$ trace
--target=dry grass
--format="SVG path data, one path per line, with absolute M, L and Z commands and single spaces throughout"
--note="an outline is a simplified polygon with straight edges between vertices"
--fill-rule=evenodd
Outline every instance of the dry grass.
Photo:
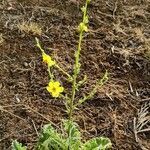
M 142 28 L 135 28 L 134 31 L 136 35 L 137 38 L 143 43 L 145 51 L 145 55 L 149 57 L 150 57 L 150 38 L 145 37 L 144 32 Z
M 139 28 L 135 28 L 134 31 L 136 35 L 137 38 L 140 39 L 141 42 L 144 42 L 145 41 L 145 37 L 143 31 L 143 29 Z
M 1 46 L 4 42 L 4 39 L 2 34 L 0 34 L 0 44 Z
M 18 24 L 18 27 L 21 32 L 26 32 L 24 33 L 30 34 L 30 33 L 34 35 L 41 35 L 42 33 L 42 28 L 39 26 L 40 25 L 34 22 L 27 22 L 23 21 L 22 23 Z
M 149 113 L 150 103 L 146 103 L 146 104 L 142 106 L 138 113 L 138 114 L 137 118 L 134 118 L 134 130 L 136 142 L 138 142 L 142 149 L 144 150 L 148 150 L 143 144 L 140 139 L 138 135 L 141 134 L 147 133 L 150 132 L 150 124 L 149 126 L 150 120 L 150 115 Z

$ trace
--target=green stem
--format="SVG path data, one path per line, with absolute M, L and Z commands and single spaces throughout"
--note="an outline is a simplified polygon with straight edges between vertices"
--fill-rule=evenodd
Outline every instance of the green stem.
M 87 11 L 88 1 L 86 0 L 85 9 L 83 16 L 83 21 L 84 21 L 87 14 Z
M 44 48 L 43 50 L 41 46 L 38 38 L 35 38 L 36 42 L 36 46 L 40 49 L 42 53 L 46 53 L 44 51 Z
M 77 77 L 79 73 L 80 65 L 79 63 L 80 59 L 81 45 L 83 37 L 83 32 L 85 31 L 81 30 L 79 35 L 79 39 L 78 48 L 75 54 L 75 59 L 74 72 L 73 76 L 72 91 L 72 95 L 71 100 L 69 105 L 70 107 L 69 116 L 69 120 L 72 120 L 72 116 L 74 109 L 74 103 L 76 91 L 77 81 Z M 88 1 L 86 0 L 85 9 L 83 16 L 83 21 L 82 21 L 83 23 L 85 19 L 87 14 L 87 9 Z
M 72 79 L 72 77 L 64 70 L 57 64 L 55 64 L 56 69 L 57 68 L 63 73 L 70 79 Z
M 50 80 L 53 80 L 54 77 L 52 73 L 51 72 L 49 65 L 47 69 L 49 76 Z
M 74 101 L 75 97 L 76 89 L 77 82 L 76 82 L 78 74 L 79 64 L 79 60 L 81 48 L 81 44 L 83 35 L 83 30 L 81 33 L 80 31 L 79 39 L 78 48 L 75 59 L 74 73 L 73 77 L 72 92 L 72 96 L 70 104 L 69 121 L 70 120 L 72 120 L 72 116 L 73 110 Z
M 108 76 L 107 69 L 102 79 L 99 80 L 91 92 L 86 96 L 82 99 L 81 99 L 77 102 L 78 103 L 73 106 L 76 107 L 80 105 L 86 101 L 86 100 L 90 99 L 94 96 L 97 91 L 97 89 L 101 87 L 106 83 L 108 79 Z

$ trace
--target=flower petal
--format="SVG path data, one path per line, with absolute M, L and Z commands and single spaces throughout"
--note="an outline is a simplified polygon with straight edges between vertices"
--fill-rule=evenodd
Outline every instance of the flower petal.
M 47 91 L 51 93 L 52 91 L 52 89 L 48 86 L 46 87 Z
M 53 97 L 59 97 L 59 92 L 53 92 L 51 93 Z
M 42 53 L 43 61 L 45 62 L 49 62 L 47 61 L 51 60 L 51 57 L 45 53 Z
M 50 67 L 56 64 L 56 62 L 52 60 L 52 58 L 50 56 L 43 52 L 42 54 L 43 60 L 43 62 L 47 63 L 49 67 Z
M 59 87 L 59 89 L 58 89 L 60 93 L 64 91 L 64 88 L 63 87 Z
M 49 67 L 50 67 L 56 64 L 55 61 L 51 60 L 49 60 L 48 63 Z
M 55 83 L 54 81 L 54 86 L 55 88 L 59 88 L 60 84 L 57 80 Z
M 54 85 L 54 81 L 51 80 L 48 85 L 49 87 L 53 87 Z

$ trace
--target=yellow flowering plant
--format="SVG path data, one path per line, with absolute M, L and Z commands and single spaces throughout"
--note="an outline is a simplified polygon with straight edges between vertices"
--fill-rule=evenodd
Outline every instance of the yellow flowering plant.
M 97 91 L 98 87 L 102 86 L 108 79 L 107 74 L 108 76 L 107 70 L 106 72 L 103 77 L 103 78 L 99 80 L 93 89 L 89 94 L 78 100 L 74 100 L 76 99 L 76 92 L 79 91 L 80 86 L 84 84 L 86 82 L 87 76 L 85 75 L 83 80 L 79 81 L 78 80 L 78 76 L 80 73 L 80 68 L 81 66 L 80 61 L 81 43 L 82 45 L 83 36 L 84 32 L 88 32 L 88 26 L 89 18 L 87 14 L 87 9 L 88 5 L 90 2 L 90 0 L 86 0 L 85 7 L 84 5 L 81 9 L 83 14 L 83 18 L 81 22 L 80 22 L 77 31 L 78 29 L 79 35 L 79 39 L 78 43 L 77 50 L 75 53 L 75 61 L 73 69 L 73 74 L 72 76 L 70 75 L 58 65 L 58 64 L 52 57 L 45 53 L 44 49 L 42 48 L 38 39 L 37 37 L 36 40 L 36 46 L 41 50 L 42 54 L 43 62 L 45 62 L 46 63 L 48 67 L 48 71 L 50 79 L 48 86 L 46 87 L 47 91 L 51 94 L 51 96 L 55 98 L 62 97 L 64 100 L 66 108 L 69 117 L 69 121 L 73 119 L 73 113 L 76 108 L 87 100 L 92 98 Z M 61 94 L 64 90 L 64 88 L 57 79 L 54 79 L 54 76 L 51 71 L 53 69 L 57 69 L 67 76 L 67 81 L 71 82 L 72 86 L 72 88 L 71 93 L 67 93 Z M 67 95 L 71 95 L 70 97 Z
M 78 125 L 73 121 L 73 114 L 75 109 L 86 101 L 92 98 L 97 91 L 97 89 L 103 85 L 108 79 L 108 75 L 107 70 L 105 73 L 102 79 L 98 80 L 98 81 L 95 86 L 89 94 L 85 95 L 80 99 L 76 99 L 76 92 L 80 90 L 80 86 L 84 84 L 86 82 L 87 76 L 85 75 L 83 79 L 84 80 L 78 81 L 78 75 L 80 75 L 80 68 L 81 66 L 80 61 L 81 43 L 82 45 L 83 36 L 84 32 L 88 32 L 88 26 L 87 28 L 88 22 L 87 7 L 91 0 L 86 0 L 85 6 L 81 8 L 81 9 L 83 13 L 83 19 L 81 23 L 80 23 L 78 27 L 79 35 L 79 39 L 77 49 L 75 53 L 75 61 L 73 69 L 73 75 L 68 74 L 65 70 L 61 68 L 58 64 L 50 55 L 46 54 L 44 50 L 41 46 L 39 41 L 37 37 L 36 40 L 36 46 L 41 50 L 43 62 L 47 63 L 47 70 L 49 74 L 49 82 L 46 88 L 49 93 L 50 93 L 52 97 L 56 98 L 60 97 L 64 99 L 64 103 L 66 107 L 66 111 L 68 115 L 68 120 L 63 121 L 64 129 L 61 129 L 62 133 L 58 132 L 50 125 L 45 125 L 40 136 L 35 150 L 96 150 L 100 149 L 103 150 L 110 149 L 112 144 L 111 145 L 111 141 L 107 138 L 103 137 L 99 137 L 93 138 L 83 143 L 81 139 L 80 132 L 78 129 Z M 68 82 L 72 84 L 72 88 L 71 93 L 64 93 L 67 91 L 54 76 L 52 70 L 53 69 L 57 69 L 65 75 Z M 12 144 L 12 150 L 26 150 L 26 147 L 16 141 L 15 140 Z

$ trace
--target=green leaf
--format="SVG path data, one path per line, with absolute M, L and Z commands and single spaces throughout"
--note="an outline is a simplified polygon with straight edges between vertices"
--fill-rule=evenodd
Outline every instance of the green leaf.
M 99 80 L 99 85 L 101 86 L 105 84 L 109 78 L 108 77 L 108 72 L 107 69 L 105 73 L 102 78 L 102 79 Z
M 83 146 L 83 150 L 106 150 L 110 148 L 111 148 L 112 145 L 110 139 L 108 138 L 100 137 L 96 137 L 98 138 L 94 138 L 86 142 Z
M 87 75 L 84 75 L 84 78 L 80 81 L 78 82 L 77 86 L 79 87 L 85 83 L 87 79 Z
M 16 140 L 12 142 L 12 150 L 26 150 L 26 147 L 24 146 L 22 146 L 22 144 L 18 142 Z
M 67 140 L 68 149 L 73 150 L 79 150 L 80 146 L 81 146 L 81 142 L 80 131 L 78 130 L 78 126 L 77 124 L 73 122 L 68 120 L 64 120 L 64 128 L 68 135 Z
M 81 10 L 83 13 L 87 10 L 86 9 L 84 5 L 81 9 Z
M 39 140 L 37 148 L 37 150 L 65 150 L 67 149 L 66 142 L 58 132 L 57 134 L 57 132 L 52 126 L 48 124 L 49 125 L 45 125 L 42 132 L 40 137 Z

